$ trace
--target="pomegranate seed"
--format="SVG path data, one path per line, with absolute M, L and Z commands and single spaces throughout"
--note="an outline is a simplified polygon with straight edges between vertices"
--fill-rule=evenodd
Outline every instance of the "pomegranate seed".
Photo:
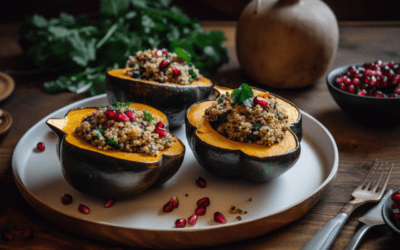
M 119 112 L 118 111 L 117 117 L 117 121 L 124 122 L 128 122 L 130 120 L 128 116 L 123 113 Z
M 337 78 L 336 79 L 336 83 L 338 84 L 343 83 L 344 79 L 343 77 L 339 77 Z
M 200 206 L 195 209 L 195 214 L 199 216 L 201 216 L 205 215 L 206 211 L 206 207 L 204 206 Z
M 338 86 L 341 90 L 345 90 L 346 89 L 346 85 L 344 83 L 340 83 Z
M 373 76 L 375 74 L 373 70 L 369 69 L 368 68 L 365 72 L 365 75 L 368 76 Z
M 93 113 L 93 114 L 97 114 L 98 110 L 97 108 Z
M 359 86 L 360 84 L 360 80 L 356 78 L 355 78 L 351 80 L 351 84 L 355 86 Z
M 208 197 L 206 197 L 199 199 L 197 202 L 197 206 L 208 206 L 210 205 L 210 201 Z
M 136 119 L 136 116 L 134 112 L 130 111 L 126 111 L 124 112 L 127 117 L 128 117 L 130 121 L 132 121 Z
M 164 128 L 164 124 L 162 122 L 158 122 L 156 125 L 156 128 Z
M 61 198 L 61 202 L 65 205 L 71 204 L 72 202 L 72 196 L 68 194 L 64 194 Z
M 357 93 L 357 95 L 362 96 L 366 96 L 367 95 L 367 91 L 365 90 L 359 90 Z
M 368 69 L 370 67 L 371 63 L 364 63 L 362 67 L 365 69 Z
M 395 75 L 392 79 L 392 84 L 393 84 L 395 85 L 400 84 L 400 75 Z
M 356 73 L 352 74 L 353 79 L 354 78 L 361 79 L 363 76 L 363 74 L 358 72 L 354 72 Z
M 347 89 L 348 92 L 353 93 L 355 92 L 355 86 L 351 84 L 351 85 L 348 86 Z
M 160 63 L 159 68 L 162 70 L 166 68 L 170 65 L 170 60 L 169 59 L 165 59 Z
M 224 224 L 228 221 L 227 220 L 223 214 L 219 212 L 215 212 L 214 215 L 214 221 L 221 224 Z
M 172 202 L 173 208 L 177 208 L 179 205 L 179 201 L 177 197 L 175 196 L 173 196 L 170 201 L 171 204 Z
M 1 237 L 3 241 L 8 242 L 12 241 L 13 237 L 9 230 L 5 229 L 4 228 L 1 232 Z
M 369 85 L 367 84 L 362 84 L 361 86 L 360 84 L 360 89 L 364 90 L 369 88 Z
M 374 94 L 374 98 L 375 97 L 379 98 L 384 97 L 383 93 L 379 91 L 378 91 Z
M 196 183 L 200 188 L 204 188 L 206 187 L 206 183 L 205 179 L 201 177 L 197 177 L 196 179 Z
M 348 68 L 348 72 L 351 74 L 354 74 L 352 73 L 356 72 L 356 67 L 354 66 L 352 66 Z
M 78 209 L 81 213 L 85 214 L 89 214 L 90 213 L 90 209 L 86 206 L 82 204 L 81 203 L 78 207 Z
M 265 108 L 269 105 L 268 104 L 267 100 L 261 97 L 257 96 L 253 99 L 254 106 L 258 104 L 258 106 L 259 104 L 261 108 Z
M 117 114 L 114 110 L 107 109 L 109 110 L 106 111 L 106 116 L 108 120 L 116 120 Z
M 172 212 L 172 211 L 174 207 L 175 206 L 171 203 L 173 202 L 169 202 L 163 206 L 163 211 L 166 212 Z
M 351 79 L 349 78 L 344 78 L 343 83 L 347 85 L 351 83 Z
M 175 227 L 177 228 L 181 228 L 185 227 L 186 224 L 186 220 L 184 219 L 177 219 L 175 222 Z
M 43 142 L 39 142 L 37 145 L 37 149 L 39 149 L 42 153 L 45 149 L 45 146 Z
M 21 235 L 23 241 L 24 240 L 29 240 L 33 238 L 33 229 L 30 227 L 27 228 L 23 231 Z
M 389 61 L 386 65 L 393 69 L 395 66 L 394 62 L 392 60 L 390 63 Z
M 400 209 L 400 206 L 393 201 L 392 204 L 392 209 Z
M 188 219 L 188 224 L 192 226 L 194 226 L 196 224 L 198 217 L 196 214 L 191 215 Z
M 394 97 L 398 97 L 400 96 L 394 93 L 393 94 L 389 94 L 388 97 L 392 98 Z
M 105 202 L 104 207 L 107 208 L 108 208 L 114 205 L 114 200 L 113 199 L 109 199 Z
M 379 66 L 383 65 L 383 62 L 380 60 L 378 60 L 374 62 L 374 65 L 379 65 Z
M 157 133 L 158 134 L 160 138 L 162 138 L 166 136 L 168 132 L 164 129 L 162 128 L 158 128 L 156 127 L 154 131 L 154 133 Z
M 389 81 L 387 76 L 385 76 L 381 79 L 380 79 L 379 83 L 379 87 L 384 88 L 385 88 L 389 85 L 388 84 Z
M 373 75 L 370 79 L 369 85 L 371 86 L 371 87 L 376 85 L 378 81 L 376 77 L 374 76 Z
M 396 88 L 394 92 L 396 92 L 394 93 L 400 95 L 400 86 Z
M 394 194 L 393 194 L 391 198 L 393 199 L 391 200 L 399 206 L 400 206 L 400 193 L 396 193 Z
M 163 56 L 163 52 L 160 50 L 156 50 L 155 55 L 155 57 L 159 57 Z
M 164 48 L 163 47 L 162 52 L 163 54 L 167 54 L 168 52 L 168 50 Z
M 181 72 L 179 68 L 175 67 L 172 68 L 173 77 L 179 77 L 181 74 Z

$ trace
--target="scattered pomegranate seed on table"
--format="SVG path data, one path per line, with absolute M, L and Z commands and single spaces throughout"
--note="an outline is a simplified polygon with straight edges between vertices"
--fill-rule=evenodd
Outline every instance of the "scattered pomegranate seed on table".
M 198 205 L 196 206 L 205 206 L 205 207 L 209 205 L 210 205 L 210 201 L 208 197 L 204 197 L 204 198 L 199 199 L 196 204 Z
M 33 238 L 33 229 L 30 227 L 29 227 L 24 230 L 23 231 L 21 235 L 22 240 L 29 240 Z
M 196 184 L 201 188 L 205 188 L 206 186 L 206 181 L 205 179 L 201 177 L 197 177 L 196 180 Z
M 361 66 L 357 67 L 354 65 L 348 68 L 347 72 L 335 79 L 337 88 L 347 92 L 356 94 L 360 96 L 370 96 L 378 98 L 393 98 L 400 97 L 400 65 L 393 62 L 383 63 L 380 59 L 373 63 L 365 63 Z
M 194 226 L 196 224 L 198 217 L 196 214 L 191 215 L 188 219 L 188 224 L 192 226 Z
M 184 219 L 177 219 L 175 222 L 175 227 L 177 228 L 181 228 L 185 227 L 186 224 L 186 220 Z
M 68 194 L 64 194 L 61 198 L 61 202 L 65 205 L 71 204 L 72 202 L 72 196 Z
M 90 213 L 90 209 L 86 206 L 82 204 L 81 203 L 78 207 L 78 209 L 81 213 L 85 214 L 89 214 Z
M 1 233 L 1 237 L 3 241 L 8 242 L 12 241 L 13 239 L 13 237 L 10 231 L 6 229 L 2 229 Z
M 206 207 L 204 206 L 200 206 L 195 209 L 195 214 L 199 216 L 202 216 L 206 214 Z
M 177 208 L 179 205 L 179 201 L 177 197 L 175 196 L 173 196 L 170 201 L 171 204 L 172 202 L 173 208 Z
M 39 149 L 42 153 L 45 149 L 45 146 L 43 142 L 39 142 L 38 144 L 37 142 L 37 149 Z
M 392 204 L 392 212 L 393 218 L 395 223 L 394 223 L 400 230 L 400 210 L 399 212 L 400 206 L 400 193 L 398 192 L 394 194 L 393 194 L 391 198 L 393 203 Z
M 215 212 L 214 215 L 214 221 L 221 224 L 224 224 L 228 221 L 227 220 L 223 214 L 219 212 Z
M 109 199 L 105 202 L 104 207 L 107 208 L 108 208 L 114 205 L 114 199 Z
M 163 211 L 166 212 L 172 212 L 174 208 L 173 204 L 170 202 L 166 203 L 163 207 Z

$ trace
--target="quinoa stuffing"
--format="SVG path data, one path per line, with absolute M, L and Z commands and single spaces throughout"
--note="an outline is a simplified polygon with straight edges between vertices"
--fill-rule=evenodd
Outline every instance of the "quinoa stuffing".
M 155 156 L 165 149 L 169 148 L 177 139 L 171 134 L 165 130 L 164 125 L 159 117 L 151 114 L 145 110 L 136 109 L 129 106 L 129 103 L 115 103 L 110 106 L 100 107 L 93 114 L 88 116 L 83 119 L 79 127 L 75 128 L 75 133 L 81 138 L 95 146 L 101 150 L 115 150 L 133 153 L 142 153 Z
M 136 52 L 135 56 L 130 56 L 127 62 L 127 67 L 131 68 L 125 72 L 125 74 L 134 78 L 139 79 L 151 80 L 163 83 L 172 83 L 184 85 L 190 84 L 193 81 L 202 77 L 197 68 L 191 63 L 186 61 L 176 53 L 171 53 L 164 49 L 161 50 L 157 49 L 141 51 Z M 183 56 L 189 59 L 190 59 L 190 56 Z
M 216 99 L 209 108 L 206 109 L 205 114 L 206 119 L 215 130 L 222 135 L 231 140 L 246 143 L 252 143 L 261 145 L 270 146 L 281 141 L 284 136 L 284 132 L 289 129 L 288 117 L 283 107 L 278 105 L 276 99 L 267 92 L 259 95 L 253 98 L 253 92 L 250 86 L 246 84 L 242 84 L 239 89 L 235 89 L 230 95 L 228 91 Z

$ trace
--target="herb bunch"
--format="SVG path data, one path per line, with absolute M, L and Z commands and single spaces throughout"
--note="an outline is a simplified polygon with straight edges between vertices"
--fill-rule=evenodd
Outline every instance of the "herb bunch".
M 127 58 L 139 50 L 144 50 L 156 48 L 166 48 L 170 51 L 184 50 L 189 54 L 191 61 L 200 71 L 204 75 L 208 75 L 228 61 L 227 50 L 222 44 L 226 39 L 223 33 L 219 31 L 202 32 L 199 20 L 189 18 L 182 10 L 175 6 L 170 5 L 171 0 L 100 0 L 100 10 L 93 24 L 88 15 L 83 15 L 77 18 L 65 13 L 61 13 L 59 18 L 47 19 L 39 15 L 35 15 L 23 23 L 20 30 L 19 39 L 25 53 L 25 58 L 29 66 L 39 72 L 53 72 L 60 75 L 56 80 L 43 83 L 45 88 L 49 92 L 56 92 L 68 90 L 79 94 L 88 91 L 93 95 L 105 93 L 105 75 L 108 70 L 125 67 Z

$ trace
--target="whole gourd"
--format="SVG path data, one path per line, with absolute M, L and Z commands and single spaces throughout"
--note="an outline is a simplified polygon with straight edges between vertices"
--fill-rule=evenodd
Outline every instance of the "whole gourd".
M 275 88 L 300 88 L 313 84 L 319 78 L 324 75 L 329 68 L 335 56 L 338 45 L 339 34 L 338 25 L 335 15 L 325 3 L 319 0 L 253 0 L 246 6 L 241 15 L 237 26 L 236 43 L 237 54 L 241 67 L 250 78 L 263 85 Z

